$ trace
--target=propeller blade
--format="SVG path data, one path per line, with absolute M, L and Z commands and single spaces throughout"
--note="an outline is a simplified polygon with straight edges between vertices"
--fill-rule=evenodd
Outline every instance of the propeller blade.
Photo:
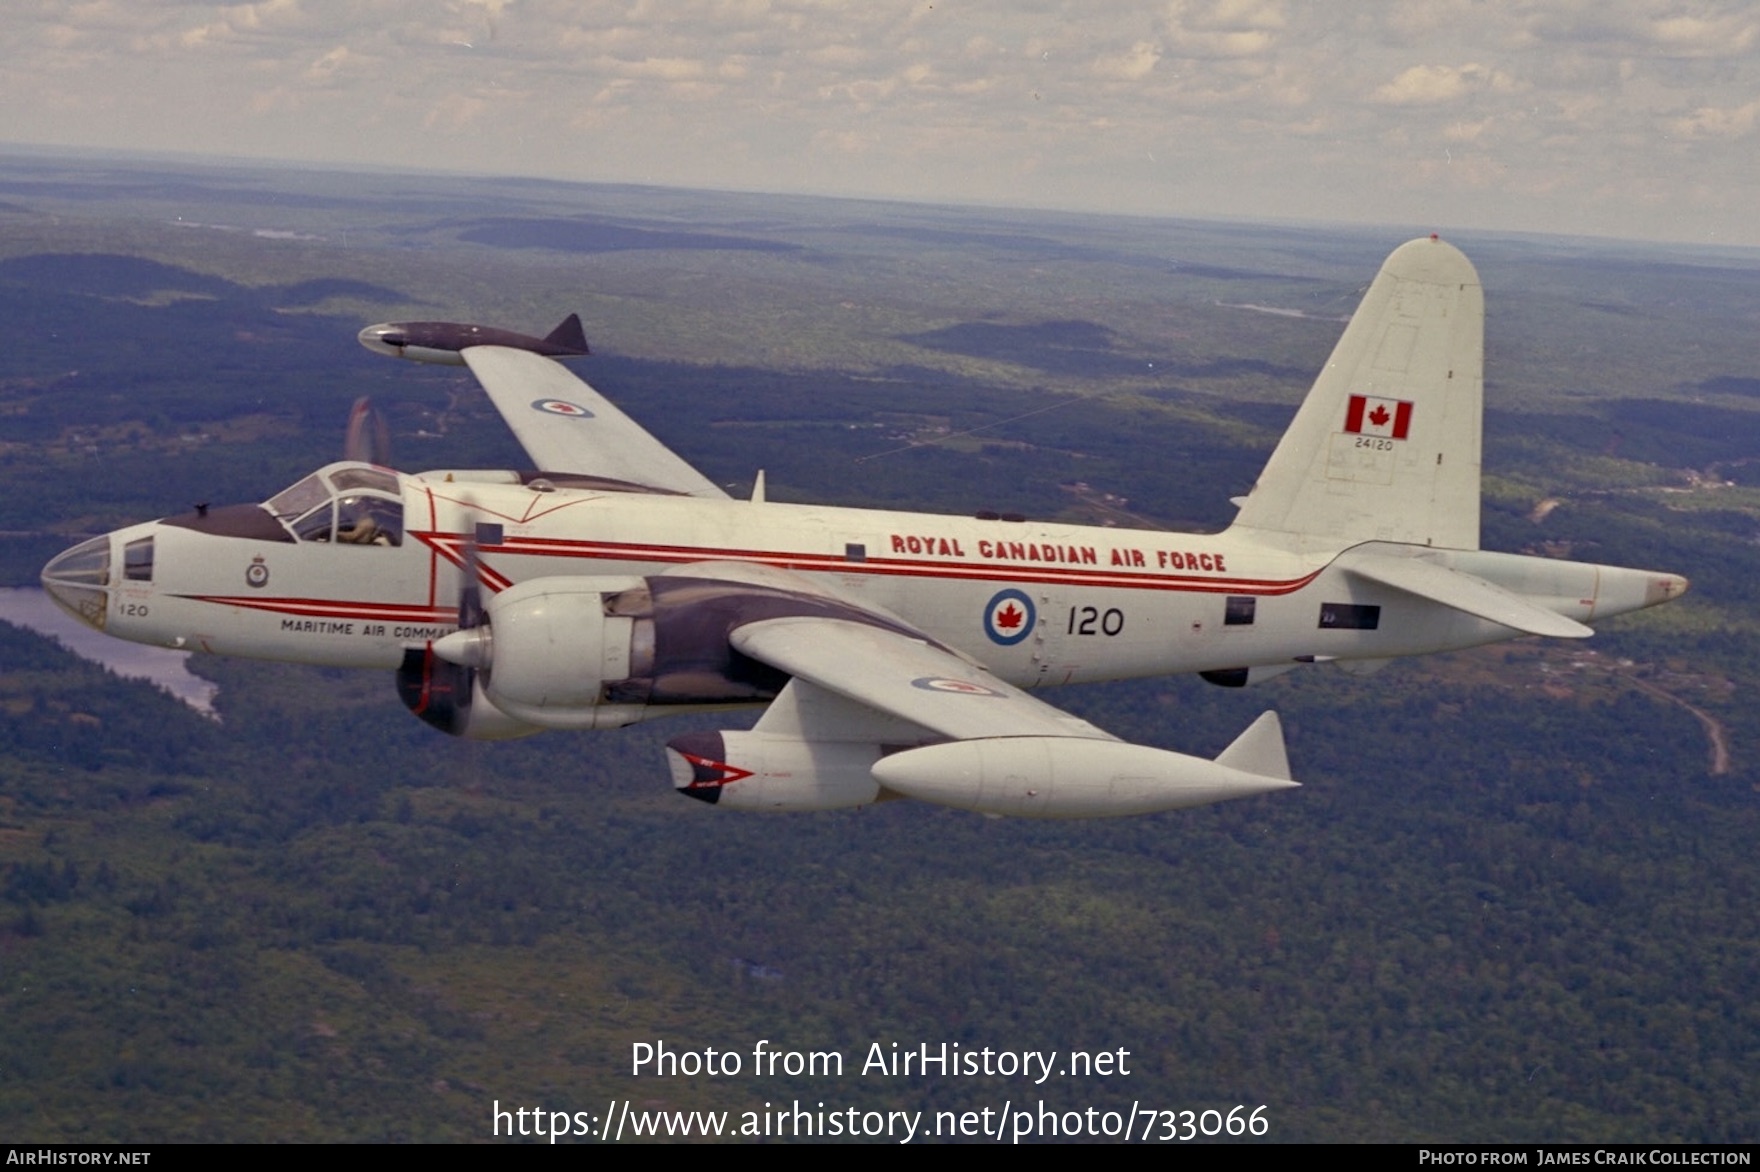
M 372 404 L 370 398 L 364 396 L 357 399 L 351 411 L 345 438 L 343 459 L 389 467 L 391 462 L 388 427 L 383 416 Z
M 482 602 L 479 550 L 482 545 L 499 545 L 503 535 L 502 525 L 494 523 L 478 522 L 471 537 L 464 545 L 464 576 L 460 591 L 458 627 L 464 631 L 484 625 L 487 616 Z

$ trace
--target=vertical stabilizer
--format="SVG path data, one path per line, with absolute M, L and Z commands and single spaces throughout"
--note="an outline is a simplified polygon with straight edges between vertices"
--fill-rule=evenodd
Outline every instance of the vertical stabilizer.
M 1336 547 L 1372 540 L 1477 550 L 1479 541 L 1483 326 L 1483 296 L 1476 270 L 1459 249 L 1432 237 L 1406 243 L 1388 257 L 1237 517 L 1236 526 L 1301 536 L 1307 544 Z
M 543 339 L 544 342 L 561 349 L 572 351 L 572 355 L 563 356 L 585 356 L 591 353 L 579 315 L 572 312 Z

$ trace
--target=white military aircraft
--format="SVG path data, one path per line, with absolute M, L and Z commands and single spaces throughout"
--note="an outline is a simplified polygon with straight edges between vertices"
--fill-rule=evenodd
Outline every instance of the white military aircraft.
M 421 718 L 455 735 L 492 740 L 550 729 L 613 728 L 663 714 L 769 703 L 752 730 L 686 733 L 668 743 L 670 773 L 682 793 L 734 809 L 803 810 L 857 806 L 900 795 L 992 814 L 1050 817 L 1125 816 L 1293 787 L 1277 714 L 1266 711 L 1213 761 L 1124 742 L 1034 696 L 1044 685 L 1189 672 L 1235 686 L 1320 661 L 1365 671 L 1390 659 L 1534 635 L 1585 638 L 1588 621 L 1666 602 L 1687 589 L 1681 576 L 1479 550 L 1483 303 L 1477 273 L 1459 250 L 1431 236 L 1390 255 L 1229 530 L 1197 535 L 786 504 L 731 498 L 547 354 L 586 348 L 565 325 L 550 339 L 389 325 L 361 332 L 369 348 L 469 366 L 540 471 L 441 471 L 412 475 L 353 461 L 329 465 L 262 503 L 211 508 L 121 529 L 64 551 L 42 573 L 46 589 L 77 618 L 127 640 L 218 654 L 394 670 L 403 700 Z

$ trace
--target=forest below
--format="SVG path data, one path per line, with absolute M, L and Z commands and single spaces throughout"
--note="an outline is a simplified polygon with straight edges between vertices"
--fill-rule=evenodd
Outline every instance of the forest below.
M 1061 690 L 1053 701 L 1127 739 L 1212 756 L 1266 707 L 1283 715 L 1299 791 L 1160 816 L 1072 825 L 992 819 L 900 801 L 836 815 L 740 816 L 674 797 L 659 746 L 693 721 L 491 744 L 450 741 L 409 716 L 382 675 L 197 658 L 193 668 L 218 683 L 217 720 L 0 623 L 0 1128 L 28 1141 L 489 1139 L 492 1103 L 598 1112 L 610 1100 L 736 1111 L 794 1099 L 867 1109 L 975 1110 L 1040 1096 L 1060 1109 L 1267 1107 L 1268 1141 L 1744 1141 L 1760 1131 L 1760 958 L 1750 897 L 1760 879 L 1760 721 L 1752 701 L 1760 626 L 1760 391 L 1750 338 L 1760 307 L 1760 258 L 1588 241 L 1460 240 L 1481 267 L 1489 301 L 1485 547 L 1676 571 L 1695 584 L 1682 603 L 1610 623 L 1583 646 L 1531 641 L 1396 665 L 1365 680 L 1317 666 L 1241 691 L 1181 678 Z M 391 424 L 393 456 L 405 468 L 518 466 L 521 454 L 467 374 L 374 359 L 352 337 L 373 320 L 450 316 L 539 332 L 579 309 L 597 352 L 579 372 L 736 494 L 763 468 L 771 498 L 1209 530 L 1225 527 L 1377 264 L 1402 235 L 403 176 L 310 175 L 0 159 L 0 304 L 15 340 L 0 358 L 0 584 L 32 584 L 44 561 L 84 535 L 211 501 L 260 500 L 337 455 L 350 403 L 369 394 Z M 856 1074 L 872 1042 L 1130 1052 L 1129 1076 L 1048 1082 Z M 662 1038 L 683 1048 L 840 1050 L 844 1077 L 631 1078 L 631 1044 Z

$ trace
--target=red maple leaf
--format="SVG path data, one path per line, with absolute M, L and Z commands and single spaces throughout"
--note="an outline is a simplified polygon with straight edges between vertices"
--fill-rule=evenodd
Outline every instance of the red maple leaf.
M 1008 630 L 1019 626 L 1024 616 L 1022 612 L 1011 602 L 995 615 L 995 624 L 999 629 Z
M 1390 416 L 1384 405 L 1378 405 L 1368 416 L 1369 421 L 1376 427 L 1380 427 L 1384 426 L 1388 423 Z

